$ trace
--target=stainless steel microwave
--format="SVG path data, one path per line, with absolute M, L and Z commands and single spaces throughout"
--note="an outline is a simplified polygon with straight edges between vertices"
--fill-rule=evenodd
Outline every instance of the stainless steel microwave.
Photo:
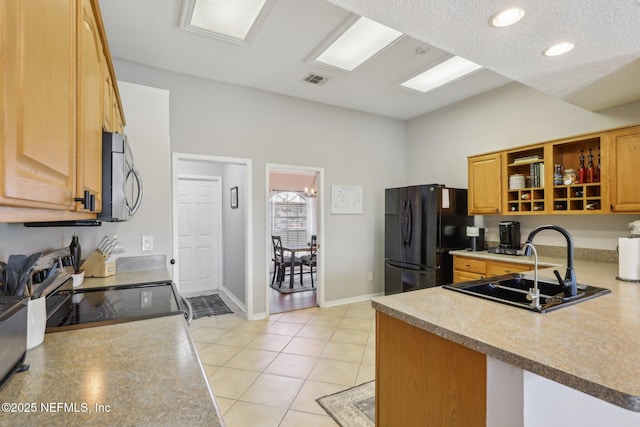
M 134 159 L 126 136 L 119 133 L 103 132 L 102 155 L 102 212 L 98 214 L 98 220 L 105 221 L 125 221 L 134 215 L 139 208 L 142 200 L 143 190 L 141 175 L 134 165 Z

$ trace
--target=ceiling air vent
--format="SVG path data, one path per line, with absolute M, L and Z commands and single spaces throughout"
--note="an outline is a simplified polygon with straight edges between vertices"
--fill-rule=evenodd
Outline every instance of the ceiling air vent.
M 304 78 L 304 81 L 317 85 L 322 85 L 326 83 L 329 79 L 330 78 L 310 73 Z

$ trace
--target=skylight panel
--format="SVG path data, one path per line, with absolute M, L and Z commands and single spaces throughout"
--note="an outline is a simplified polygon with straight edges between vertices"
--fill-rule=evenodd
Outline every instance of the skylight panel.
M 455 56 L 431 68 L 402 83 L 401 86 L 422 92 L 428 92 L 472 73 L 482 68 L 481 66 L 458 56 Z
M 206 31 L 235 39 L 244 41 L 258 18 L 267 0 L 190 0 L 193 4 L 193 11 L 189 23 L 190 26 Z
M 401 37 L 402 33 L 364 17 L 361 17 L 339 37 L 321 54 L 315 60 L 321 63 L 347 71 L 352 71 L 369 60 Z

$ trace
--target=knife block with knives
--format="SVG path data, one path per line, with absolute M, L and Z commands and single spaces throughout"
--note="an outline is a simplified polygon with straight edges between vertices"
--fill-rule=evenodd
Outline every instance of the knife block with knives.
M 115 261 L 108 261 L 104 254 L 97 250 L 94 250 L 85 260 L 81 267 L 85 272 L 85 277 L 106 277 L 114 275 L 116 270 Z
M 119 245 L 117 238 L 109 239 L 106 235 L 105 237 L 98 246 L 85 260 L 80 268 L 85 271 L 85 277 L 106 277 L 114 275 L 116 271 L 115 261 L 109 261 L 110 256 Z M 115 252 L 119 252 L 117 249 Z

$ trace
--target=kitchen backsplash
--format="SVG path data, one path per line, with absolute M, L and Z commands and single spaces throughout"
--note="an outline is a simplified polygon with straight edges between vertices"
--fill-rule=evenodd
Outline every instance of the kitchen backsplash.
M 611 250 L 580 248 L 575 247 L 574 250 L 574 260 L 599 262 L 616 263 L 618 262 L 618 257 L 615 250 Z M 535 244 L 535 247 L 539 256 L 543 257 L 566 258 L 566 247 L 562 246 L 552 246 Z M 489 248 L 498 246 L 500 242 L 486 242 L 486 247 Z
M 116 259 L 116 272 L 140 271 L 149 270 L 166 269 L 166 255 L 148 255 L 145 256 L 120 257 Z

